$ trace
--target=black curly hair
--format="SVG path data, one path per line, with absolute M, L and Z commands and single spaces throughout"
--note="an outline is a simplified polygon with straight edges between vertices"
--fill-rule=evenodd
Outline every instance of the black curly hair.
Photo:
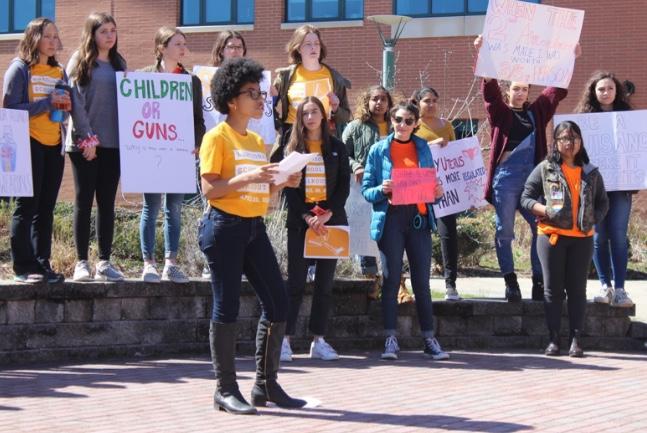
M 236 58 L 226 60 L 219 68 L 212 78 L 210 86 L 211 95 L 217 110 L 224 114 L 229 114 L 229 109 L 228 103 L 240 94 L 241 87 L 248 83 L 258 83 L 262 80 L 264 67 L 257 62 L 249 58 Z

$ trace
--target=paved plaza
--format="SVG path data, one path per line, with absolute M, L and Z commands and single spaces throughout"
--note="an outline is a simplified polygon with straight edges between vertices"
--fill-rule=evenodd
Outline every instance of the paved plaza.
M 274 408 L 261 409 L 259 416 L 234 416 L 212 409 L 212 395 L 215 384 L 208 356 L 153 359 L 125 359 L 84 364 L 37 365 L 0 370 L 0 432 L 319 432 L 584 432 L 647 432 L 647 352 L 630 354 L 591 352 L 584 359 L 548 358 L 534 352 L 453 352 L 450 361 L 430 361 L 417 352 L 404 352 L 396 362 L 381 361 L 377 352 L 346 354 L 337 362 L 313 361 L 302 355 L 282 367 L 280 382 L 293 395 L 306 398 L 316 407 L 291 411 Z M 252 386 L 254 364 L 252 358 L 239 358 L 239 384 L 244 394 L 248 394 Z

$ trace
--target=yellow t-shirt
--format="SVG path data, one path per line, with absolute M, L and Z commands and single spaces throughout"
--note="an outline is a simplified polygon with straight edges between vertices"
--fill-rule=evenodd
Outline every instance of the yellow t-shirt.
M 386 121 L 382 121 L 377 123 L 380 139 L 384 138 L 388 135 L 389 131 L 389 126 L 387 122 Z
M 322 140 L 313 140 L 315 141 L 305 140 L 310 153 L 316 153 L 317 155 L 315 159 L 308 163 L 306 167 L 305 186 L 305 198 L 307 203 L 316 203 L 327 199 L 325 166 L 322 154 Z
M 330 112 L 329 100 L 326 95 L 333 90 L 333 82 L 332 75 L 328 68 L 323 66 L 317 71 L 308 71 L 300 64 L 294 72 L 293 79 L 288 90 L 288 99 L 289 105 L 287 123 L 293 125 L 296 121 L 296 109 L 306 96 L 316 96 L 323 104 L 325 113 L 323 113 L 328 119 Z
M 455 141 L 456 139 L 454 130 L 451 122 L 445 120 L 444 126 L 442 128 L 435 130 L 431 129 L 427 124 L 421 121 L 419 123 L 419 128 L 415 134 L 428 142 L 435 140 L 442 137 L 448 141 Z
M 38 64 L 31 67 L 31 79 L 28 86 L 29 101 L 32 102 L 47 98 L 53 91 L 57 82 L 64 77 L 62 67 Z M 36 115 L 29 117 L 29 124 L 30 136 L 44 145 L 51 146 L 55 146 L 61 142 L 60 124 L 49 119 L 50 112 L 47 111 Z
M 228 179 L 245 172 L 253 170 L 259 166 L 267 164 L 267 159 L 264 142 L 258 134 L 248 130 L 246 135 L 242 135 L 237 132 L 226 122 L 222 122 L 205 134 L 200 149 L 200 174 L 217 174 L 223 179 Z M 254 183 L 215 199 L 209 199 L 210 205 L 225 212 L 243 217 L 251 217 L 264 216 L 267 212 L 270 196 L 268 183 Z

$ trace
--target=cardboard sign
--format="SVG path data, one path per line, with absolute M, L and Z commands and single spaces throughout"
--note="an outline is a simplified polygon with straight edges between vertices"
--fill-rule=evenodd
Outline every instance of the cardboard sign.
M 304 258 L 333 259 L 348 258 L 350 249 L 350 235 L 348 226 L 326 226 L 328 232 L 324 235 L 318 236 L 312 229 L 308 228 L 306 232 L 304 246 Z
M 356 182 L 353 175 L 351 178 L 350 192 L 346 202 L 345 208 L 350 230 L 350 253 L 353 255 L 379 257 L 379 250 L 376 242 L 371 239 L 370 234 L 370 225 L 371 221 L 372 205 L 365 200 L 361 192 L 361 184 Z
M 424 203 L 430 203 L 436 201 L 435 192 L 437 182 L 436 175 L 436 169 L 432 168 L 408 168 L 404 169 L 392 169 L 392 195 L 391 204 L 396 205 Z
M 445 147 L 434 145 L 430 146 L 436 167 L 438 171 L 438 178 L 443 186 L 443 196 L 433 205 L 435 217 L 440 217 L 464 211 L 468 209 L 481 207 L 487 204 L 484 198 L 484 190 L 487 172 L 484 166 L 481 150 L 477 136 L 451 142 Z
M 598 167 L 603 177 L 606 191 L 625 191 L 647 189 L 647 110 L 637 110 L 633 111 L 558 115 L 554 116 L 554 126 L 565 120 L 571 120 L 579 126 L 582 132 L 584 146 L 592 163 Z
M 0 197 L 33 197 L 33 188 L 29 128 L 29 119 L 28 112 L 23 110 L 4 109 L 0 108 Z
M 272 96 L 270 95 L 271 75 L 271 71 L 263 71 L 263 79 L 260 83 L 261 91 L 267 92 L 263 117 L 260 119 L 250 119 L 248 129 L 257 133 L 262 137 L 265 144 L 270 145 L 275 142 L 276 132 L 274 122 L 274 113 L 272 103 Z M 194 66 L 193 73 L 201 80 L 202 86 L 203 99 L 202 104 L 205 124 L 207 131 L 226 119 L 227 116 L 216 110 L 211 94 L 210 84 L 213 77 L 218 68 L 206 66 Z
M 130 72 L 126 75 L 122 72 L 117 72 L 117 93 L 119 120 L 121 183 L 122 191 L 134 193 L 196 193 L 196 174 L 194 150 L 195 146 L 193 115 L 193 100 L 191 76 L 184 74 Z
M 476 76 L 495 78 L 531 84 L 568 88 L 573 73 L 575 58 L 575 47 L 579 40 L 584 18 L 584 11 L 531 3 L 514 0 L 489 0 L 483 33 L 483 44 L 480 49 L 475 72 Z

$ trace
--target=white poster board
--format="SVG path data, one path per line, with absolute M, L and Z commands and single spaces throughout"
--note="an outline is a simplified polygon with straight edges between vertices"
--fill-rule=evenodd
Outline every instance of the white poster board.
M 193 102 L 191 75 L 184 74 L 130 72 L 126 75 L 122 72 L 117 72 L 121 178 L 121 191 L 133 193 L 196 193 L 195 144 L 193 114 Z
M 33 197 L 33 189 L 30 145 L 29 128 L 29 119 L 28 112 L 23 110 L 4 109 L 0 108 L 0 197 Z
M 350 254 L 353 255 L 379 257 L 379 250 L 376 242 L 371 239 L 370 234 L 370 228 L 372 209 L 372 205 L 365 200 L 361 192 L 361 184 L 357 183 L 352 175 L 349 196 L 346 202 L 345 208 L 347 215 L 350 231 Z
M 558 115 L 554 116 L 554 126 L 565 120 L 570 120 L 576 123 L 582 130 L 583 142 L 592 164 L 597 165 L 602 175 L 606 191 L 621 191 L 647 189 L 647 110 L 638 110 L 634 111 Z
M 489 0 L 483 33 L 483 44 L 479 52 L 475 73 L 476 76 L 495 78 L 531 84 L 568 88 L 573 73 L 575 57 L 574 52 L 580 37 L 585 11 L 531 3 L 514 0 Z
M 484 165 L 480 145 L 477 137 L 471 137 L 451 142 L 443 148 L 437 145 L 431 145 L 430 147 L 437 170 L 437 176 L 443 187 L 444 195 L 433 205 L 435 217 L 440 217 L 457 213 L 473 208 L 484 207 L 487 203 L 484 197 L 484 192 L 487 172 Z
M 257 133 L 262 137 L 265 144 L 270 145 L 274 143 L 276 136 L 272 98 L 270 94 L 271 78 L 271 71 L 263 71 L 263 79 L 260 83 L 261 91 L 267 92 L 263 117 L 260 119 L 250 119 L 248 129 Z M 226 119 L 227 116 L 216 110 L 211 94 L 210 86 L 211 80 L 218 67 L 200 66 L 195 65 L 192 72 L 201 80 L 202 86 L 203 99 L 202 104 L 205 124 L 207 131 Z

